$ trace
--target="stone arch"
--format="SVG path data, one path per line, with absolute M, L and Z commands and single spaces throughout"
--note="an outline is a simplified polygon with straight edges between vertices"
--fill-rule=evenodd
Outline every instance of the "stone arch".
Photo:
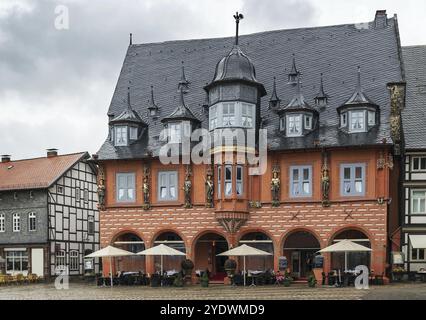
M 151 248 L 159 244 L 163 244 L 182 252 L 185 253 L 187 252 L 187 245 L 184 236 L 178 231 L 174 229 L 165 228 L 157 231 L 151 239 Z M 179 272 L 181 269 L 181 263 L 187 256 L 177 256 L 167 256 L 163 257 L 163 271 Z M 152 256 L 153 266 L 154 271 L 160 271 L 161 267 L 161 256 Z
M 276 246 L 276 242 L 274 238 L 270 232 L 265 230 L 261 228 L 251 228 L 244 230 L 239 236 L 237 244 L 240 245 L 244 244 L 266 252 L 271 253 L 271 255 L 267 256 L 251 256 L 246 257 L 246 269 L 249 270 L 259 271 L 274 270 L 274 259 Z M 242 259 L 239 259 L 240 266 Z
M 118 248 L 135 253 L 139 252 L 145 249 L 145 240 L 141 237 L 140 233 L 133 229 L 122 229 L 114 235 L 111 239 L 111 245 Z M 145 256 L 136 255 L 132 256 L 128 256 L 118 257 L 114 258 L 115 266 L 116 271 L 127 272 L 146 272 L 146 260 Z

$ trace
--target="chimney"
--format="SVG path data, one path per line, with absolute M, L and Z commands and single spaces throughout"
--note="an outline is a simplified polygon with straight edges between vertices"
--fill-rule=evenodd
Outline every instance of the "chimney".
M 386 10 L 377 10 L 376 13 L 374 22 L 375 24 L 375 28 L 380 29 L 378 28 L 383 28 L 387 27 L 387 15 Z
M 48 158 L 52 157 L 56 157 L 58 154 L 58 149 L 51 148 L 53 149 L 47 149 L 47 156 Z
M 2 155 L 1 157 L 1 161 L 2 163 L 6 163 L 11 161 L 11 156 L 9 155 Z

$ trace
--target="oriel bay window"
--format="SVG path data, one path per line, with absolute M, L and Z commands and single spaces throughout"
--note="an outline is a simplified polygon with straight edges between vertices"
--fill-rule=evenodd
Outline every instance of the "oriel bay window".
M 291 166 L 290 169 L 290 197 L 310 197 L 312 194 L 312 166 Z
M 234 102 L 224 102 L 218 103 L 214 105 L 209 108 L 209 129 L 213 130 L 217 128 L 236 127 L 249 128 L 254 128 L 255 120 L 255 105 L 253 104 L 240 102 L 239 100 Z
M 341 196 L 361 196 L 365 194 L 365 164 L 342 164 L 341 167 Z
M 217 168 L 217 198 L 220 199 L 222 198 L 222 189 L 223 189 L 225 197 L 231 197 L 235 194 L 238 198 L 244 194 L 244 167 L 240 165 L 227 165 L 221 166 L 220 164 Z M 221 185 L 223 181 L 223 186 Z
M 158 172 L 158 199 L 161 201 L 176 201 L 178 197 L 177 189 L 178 173 L 175 171 L 166 171 L 162 172 Z
M 116 184 L 117 188 L 116 193 L 117 191 L 116 198 L 117 202 L 135 202 L 135 174 L 133 173 L 117 173 L 116 178 Z

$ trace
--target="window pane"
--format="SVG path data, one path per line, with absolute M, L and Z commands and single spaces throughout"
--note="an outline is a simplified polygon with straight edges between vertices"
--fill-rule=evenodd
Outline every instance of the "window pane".
M 304 194 L 310 194 L 310 183 L 306 182 L 304 182 L 303 185 L 303 190 Z
M 349 168 L 344 168 L 344 177 L 345 181 L 347 178 L 348 180 L 351 179 L 351 169 Z
M 363 186 L 362 181 L 356 181 L 355 184 L 355 191 L 358 193 L 362 193 L 363 191 Z
M 295 180 L 299 180 L 299 170 L 297 169 L 293 169 L 293 178 L 294 182 Z
M 414 213 L 418 213 L 419 211 L 419 203 L 418 199 L 413 199 L 413 205 L 412 212 Z
M 426 200 L 425 199 L 421 199 L 419 200 L 420 204 L 420 212 L 422 213 L 426 212 L 425 209 L 425 202 Z
M 352 110 L 350 119 L 351 121 L 351 129 L 355 131 L 360 131 L 364 130 L 364 123 L 365 121 L 364 116 L 364 112 L 362 111 L 356 111 L 358 112 L 353 111 Z
M 309 180 L 309 169 L 303 169 L 303 179 L 305 180 Z
M 238 195 L 242 195 L 242 184 L 241 182 L 237 182 L 236 189 L 237 196 Z
M 229 196 L 230 195 L 232 194 L 232 183 L 228 182 L 226 182 L 225 185 L 225 195 Z
M 426 170 L 426 158 L 421 158 L 421 170 Z
M 412 249 L 412 260 L 417 260 L 418 258 L 418 253 L 417 249 Z
M 349 182 L 345 181 L 344 184 L 344 192 L 347 194 L 351 193 L 351 182 Z
M 419 260 L 424 260 L 425 258 L 425 250 L 421 249 L 419 251 Z
M 299 195 L 300 193 L 299 187 L 299 183 L 297 182 L 293 182 L 293 194 L 295 195 Z
M 231 180 L 232 178 L 232 171 L 231 167 L 227 166 L 225 169 L 225 180 Z
M 176 198 L 176 190 L 175 186 L 171 186 L 170 189 L 170 195 L 172 199 Z
M 237 167 L 237 180 L 241 180 L 242 178 L 242 169 L 241 167 Z
M 413 161 L 413 170 L 419 170 L 419 160 L 421 159 L 417 158 L 414 158 Z
M 160 197 L 163 199 L 167 198 L 167 188 L 165 187 L 160 187 Z
M 362 167 L 356 167 L 355 170 L 355 178 L 358 179 L 362 179 Z

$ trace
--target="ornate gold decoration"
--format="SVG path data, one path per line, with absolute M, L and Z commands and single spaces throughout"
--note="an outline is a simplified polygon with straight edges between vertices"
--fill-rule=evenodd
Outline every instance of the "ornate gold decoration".
M 329 197 L 330 183 L 330 179 L 328 163 L 328 156 L 327 152 L 323 152 L 323 162 L 321 172 L 322 172 L 321 181 L 322 199 L 322 203 L 323 207 L 329 207 L 330 205 Z
M 191 179 L 192 173 L 190 166 L 188 165 L 186 168 L 185 179 L 183 189 L 185 196 L 185 202 L 184 207 L 187 208 L 192 208 L 191 195 L 192 187 L 192 183 Z
M 146 211 L 147 210 L 151 208 L 150 199 L 150 170 L 149 166 L 145 166 L 144 168 L 143 187 L 143 191 L 144 203 L 143 207 Z
M 273 176 L 271 180 L 271 184 L 272 202 L 272 207 L 279 207 L 280 205 L 280 194 L 281 186 L 280 188 L 281 183 L 280 178 L 280 167 L 276 164 L 273 168 L 272 172 Z
M 214 188 L 213 175 L 213 171 L 211 167 L 210 166 L 207 170 L 205 184 L 206 191 L 205 189 L 206 195 L 206 207 L 209 208 L 213 208 L 214 206 Z
M 216 213 L 216 215 L 217 220 L 226 231 L 230 233 L 236 233 L 244 224 L 247 220 L 248 218 L 248 214 L 246 213 L 234 212 L 220 212 Z
M 106 194 L 105 178 L 104 167 L 101 165 L 99 165 L 98 170 L 98 184 L 97 188 L 98 198 L 98 209 L 101 210 L 105 210 L 105 192 Z

